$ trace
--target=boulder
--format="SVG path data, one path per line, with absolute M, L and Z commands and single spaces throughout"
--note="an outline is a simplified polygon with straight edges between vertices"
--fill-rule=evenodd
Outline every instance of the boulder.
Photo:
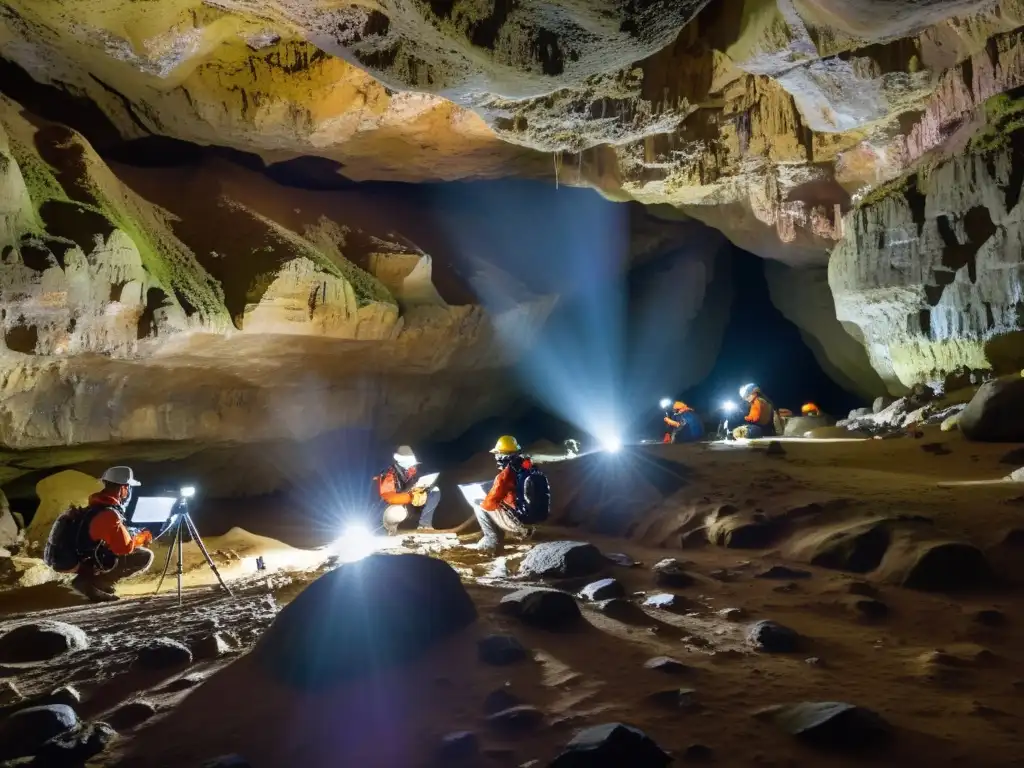
M 100 722 L 60 735 L 45 743 L 37 753 L 36 762 L 40 765 L 56 768 L 76 768 L 100 753 L 116 739 L 118 734 L 109 724 Z
M 870 598 L 860 598 L 852 601 L 852 606 L 855 611 L 864 618 L 871 621 L 883 619 L 887 617 L 889 613 L 889 609 L 886 603 L 876 599 Z
M 786 732 L 815 747 L 845 751 L 857 751 L 884 743 L 891 734 L 891 729 L 882 717 L 870 710 L 843 702 L 801 702 L 761 710 L 757 715 L 769 720 Z
M 156 638 L 138 652 L 136 659 L 136 665 L 141 668 L 153 670 L 163 670 L 191 664 L 193 660 L 193 655 L 189 648 L 183 644 L 170 638 Z
M 652 566 L 652 570 L 655 574 L 657 585 L 668 588 L 684 588 L 690 586 L 694 583 L 694 578 L 686 572 L 683 564 L 674 558 L 666 558 Z
M 691 671 L 691 667 L 676 659 L 664 656 L 651 658 L 644 663 L 644 668 L 669 674 L 682 674 Z
M 598 601 L 594 603 L 594 608 L 604 615 L 615 620 L 625 622 L 643 623 L 650 620 L 640 607 L 624 598 L 614 598 L 612 599 Z
M 606 553 L 605 557 L 613 564 L 622 567 L 632 568 L 640 565 L 640 563 L 627 554 L 621 553 Z
M 876 397 L 871 408 L 871 412 L 875 414 L 881 413 L 884 410 L 893 404 L 896 400 L 893 396 L 883 395 L 882 396 Z
M 625 596 L 625 589 L 621 583 L 615 579 L 611 578 L 605 578 L 587 585 L 580 591 L 580 597 L 590 601 L 596 601 L 609 600 L 615 598 L 620 598 Z
M 250 654 L 258 665 L 280 679 L 309 688 L 329 685 L 340 680 L 353 679 L 418 658 L 432 646 L 476 621 L 477 612 L 457 573 L 445 561 L 417 554 L 375 554 L 359 561 L 348 563 L 319 577 L 282 609 Z
M 904 576 L 901 586 L 928 591 L 952 591 L 982 587 L 992 583 L 992 571 L 984 554 L 976 546 L 958 542 L 940 542 L 930 544 L 924 548 Z
M 571 595 L 555 590 L 543 588 L 524 588 L 503 597 L 499 607 L 505 613 L 516 617 L 526 624 L 549 630 L 561 629 L 578 623 L 582 618 L 579 606 Z
M 77 727 L 79 722 L 75 711 L 67 705 L 47 705 L 23 709 L 5 718 L 0 724 L 0 760 L 35 754 L 44 743 Z
M 588 728 L 577 734 L 562 752 L 549 764 L 549 768 L 609 768 L 613 766 L 625 768 L 664 768 L 672 762 L 672 758 L 641 730 L 623 723 L 609 723 Z
M 786 420 L 783 435 L 787 437 L 803 437 L 806 433 L 816 429 L 826 428 L 834 426 L 836 422 L 835 418 L 825 415 L 818 416 L 794 416 Z
M 959 429 L 967 439 L 974 441 L 997 442 L 1024 442 L 1024 378 L 1005 380 L 993 380 L 982 385 L 960 415 L 958 422 Z
M 768 620 L 763 620 L 755 623 L 750 627 L 747 633 L 747 639 L 748 643 L 759 650 L 768 652 L 787 653 L 799 651 L 803 644 L 801 636 L 792 629 Z
M 591 543 L 568 541 L 537 543 L 520 562 L 519 575 L 526 577 L 569 578 L 589 576 L 602 570 L 610 561 Z
M 0 682 L 0 708 L 5 708 L 22 702 L 24 698 L 17 686 L 12 680 L 4 680 Z
M 859 407 L 861 408 L 852 409 L 848 415 L 847 420 L 854 420 L 872 415 L 873 411 L 872 407 Z
M 191 648 L 193 654 L 196 659 L 212 660 L 231 653 L 233 649 L 231 644 L 223 633 L 216 632 L 212 634 L 204 636 L 192 643 Z
M 777 527 L 769 520 L 750 513 L 743 513 L 729 516 L 723 519 L 718 519 L 707 527 L 707 538 L 710 543 L 728 548 L 751 549 L 762 549 L 771 546 L 777 537 L 778 533 Z
M 82 630 L 74 625 L 58 621 L 44 620 L 16 625 L 0 635 L 0 663 L 40 663 L 70 652 L 83 650 L 88 647 L 88 638 Z
M 691 709 L 696 708 L 695 689 L 689 688 L 672 688 L 654 692 L 646 697 L 646 701 L 657 706 L 672 709 Z
M 478 657 L 482 662 L 498 666 L 513 664 L 528 658 L 530 653 L 514 636 L 506 634 L 494 634 L 481 638 L 478 642 Z
M 836 530 L 822 538 L 815 540 L 807 558 L 812 565 L 857 573 L 868 573 L 878 567 L 891 544 L 891 533 L 889 520 L 870 520 L 863 522 L 855 522 L 847 527 Z

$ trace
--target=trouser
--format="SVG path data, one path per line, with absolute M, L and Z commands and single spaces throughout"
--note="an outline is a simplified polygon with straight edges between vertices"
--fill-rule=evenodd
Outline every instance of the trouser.
M 149 569 L 153 562 L 154 553 L 147 548 L 137 547 L 134 551 L 127 555 L 117 557 L 117 561 L 113 568 L 107 571 L 100 571 L 90 562 L 80 566 L 77 573 L 78 578 L 91 583 L 98 587 L 109 590 L 116 582 L 143 572 Z
M 775 431 L 773 425 L 763 426 L 755 424 L 747 424 L 734 430 L 734 436 L 739 438 L 756 439 L 775 435 Z M 740 434 L 736 433 L 742 430 Z
M 393 505 L 386 508 L 383 517 L 383 525 L 389 535 L 395 535 L 407 520 L 411 517 L 418 518 L 418 529 L 430 529 L 434 527 L 434 515 L 440 501 L 441 495 L 440 489 L 432 488 L 427 494 L 426 502 L 422 508 L 418 508 L 411 505 Z
M 483 541 L 503 542 L 507 533 L 516 536 L 523 536 L 528 532 L 528 528 L 506 507 L 500 506 L 496 511 L 485 511 L 478 504 L 474 509 L 475 515 L 483 534 Z

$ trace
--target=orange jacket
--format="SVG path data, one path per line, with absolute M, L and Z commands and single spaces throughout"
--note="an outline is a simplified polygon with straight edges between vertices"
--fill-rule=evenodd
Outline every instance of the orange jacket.
M 683 422 L 674 420 L 674 419 L 667 415 L 664 418 L 664 423 L 673 428 L 679 428 Z M 693 409 L 687 406 L 680 410 L 673 410 L 673 415 L 678 416 Z
M 496 476 L 491 489 L 480 504 L 481 508 L 486 511 L 495 511 L 502 505 L 515 509 L 517 505 L 517 492 L 516 471 L 509 464 Z M 522 464 L 523 469 L 528 469 L 532 467 L 532 462 L 528 459 L 523 459 Z
M 749 423 L 765 426 L 771 423 L 773 417 L 772 406 L 762 397 L 758 394 L 750 404 L 750 408 L 748 413 L 745 417 L 745 421 Z
M 120 509 L 120 501 L 104 491 L 91 495 L 88 505 L 108 507 L 97 513 L 89 523 L 89 536 L 94 541 L 103 543 L 114 555 L 121 556 L 130 554 L 138 547 L 150 542 L 153 536 L 147 531 L 142 531 L 133 537 L 125 525 L 122 515 L 114 509 Z
M 382 500 L 391 505 L 406 505 L 412 503 L 412 493 L 402 491 L 403 486 L 407 484 L 416 477 L 418 467 L 414 466 L 407 470 L 407 475 L 404 485 L 396 468 L 391 465 L 379 478 L 379 494 Z

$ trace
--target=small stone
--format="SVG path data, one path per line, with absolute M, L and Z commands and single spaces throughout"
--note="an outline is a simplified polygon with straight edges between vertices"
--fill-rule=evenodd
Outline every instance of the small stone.
M 804 663 L 810 666 L 824 666 L 823 661 L 818 657 L 809 657 L 804 659 Z
M 746 611 L 740 608 L 726 608 L 718 611 L 717 615 L 726 620 L 731 621 L 741 621 L 747 617 Z
M 504 688 L 499 688 L 490 692 L 485 699 L 483 703 L 483 710 L 485 714 L 492 715 L 522 705 L 523 701 L 513 693 Z
M 999 627 L 1008 624 L 1005 613 L 995 609 L 983 609 L 976 612 L 973 616 L 973 620 L 980 624 L 991 627 Z
M 211 660 L 219 658 L 232 652 L 231 646 L 224 635 L 218 631 L 214 633 L 201 638 L 192 644 L 192 651 L 194 658 L 198 659 Z
M 582 589 L 580 593 L 581 598 L 591 601 L 609 600 L 615 598 L 620 598 L 625 596 L 625 590 L 621 583 L 615 579 L 611 578 L 607 578 L 588 584 Z
M 5 718 L 0 724 L 0 759 L 13 758 L 34 754 L 46 742 L 55 737 L 74 729 L 80 723 L 74 709 L 66 705 L 45 705 L 23 709 Z
M 658 706 L 676 709 L 691 709 L 696 707 L 695 690 L 688 688 L 676 688 L 674 689 L 667 689 L 655 692 L 646 697 L 649 702 Z
M 666 768 L 673 760 L 651 738 L 637 728 L 620 723 L 609 723 L 588 728 L 577 734 L 562 752 L 549 764 L 548 768 L 603 768 L 613 766 L 617 768 Z
M 888 606 L 884 602 L 874 599 L 865 598 L 854 601 L 854 607 L 865 619 L 874 620 L 882 619 L 888 616 L 889 612 Z
M 582 617 L 579 607 L 571 595 L 555 590 L 543 588 L 525 588 L 507 595 L 500 600 L 499 609 L 505 613 L 518 617 L 523 623 L 549 630 L 555 630 L 578 624 Z
M 666 610 L 677 610 L 685 608 L 687 602 L 681 596 L 668 593 L 660 593 L 649 596 L 643 602 L 644 607 Z
M 766 579 L 807 579 L 813 575 L 809 571 L 791 568 L 781 565 L 775 565 L 756 575 L 755 578 Z
M 139 650 L 136 660 L 137 665 L 145 669 L 160 670 L 191 664 L 193 659 L 192 652 L 183 644 L 169 638 L 156 638 L 147 646 Z
M 35 622 L 19 624 L 0 635 L 0 663 L 9 664 L 32 664 L 44 662 L 69 652 L 85 650 L 88 646 L 87 635 L 77 626 L 59 621 L 45 620 Z
M 460 731 L 445 735 L 441 740 L 437 752 L 438 759 L 442 761 L 458 761 L 470 759 L 478 755 L 480 748 L 479 740 L 476 734 L 470 731 Z
M 45 743 L 37 754 L 36 760 L 38 764 L 58 768 L 79 766 L 100 753 L 116 739 L 118 734 L 108 723 L 98 722 L 58 736 Z
M 494 634 L 481 638 L 477 643 L 479 661 L 498 666 L 513 664 L 529 658 L 529 653 L 515 636 L 504 634 Z
M 657 671 L 673 674 L 680 674 L 691 670 L 692 669 L 680 661 L 671 657 L 662 656 L 651 659 L 644 663 L 644 668 Z
M 518 705 L 487 716 L 487 722 L 494 727 L 510 731 L 521 731 L 533 729 L 543 721 L 544 715 L 538 708 L 527 705 Z
M 243 757 L 237 754 L 230 754 L 217 757 L 202 763 L 201 768 L 251 768 L 250 763 Z
M 683 753 L 683 760 L 689 762 L 707 762 L 712 760 L 714 756 L 713 750 L 709 747 L 702 744 L 696 743 L 688 746 Z
M 153 717 L 157 712 L 156 707 L 150 702 L 146 700 L 136 700 L 122 705 L 112 712 L 108 718 L 111 725 L 117 730 L 128 730 L 137 726 Z
M 615 598 L 594 603 L 594 607 L 601 613 L 615 620 L 626 622 L 643 620 L 647 617 L 640 608 L 627 600 L 620 598 Z
M 747 640 L 750 645 L 762 651 L 784 653 L 797 651 L 802 644 L 800 635 L 791 629 L 772 621 L 762 620 L 753 624 L 748 631 Z
M 667 558 L 655 564 L 652 569 L 656 577 L 656 583 L 660 586 L 670 588 L 683 588 L 691 586 L 694 582 L 693 576 L 685 572 L 683 564 L 673 558 Z

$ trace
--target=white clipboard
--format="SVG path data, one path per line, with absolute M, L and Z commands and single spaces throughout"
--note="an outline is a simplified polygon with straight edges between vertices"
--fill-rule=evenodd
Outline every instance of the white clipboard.
M 487 492 L 484 488 L 482 483 L 473 483 L 458 486 L 464 497 L 470 505 L 475 506 L 479 504 L 486 496 Z
M 180 499 L 174 497 L 138 497 L 131 519 L 131 524 L 164 524 L 171 516 Z
M 412 489 L 427 489 L 433 486 L 436 482 L 439 476 L 439 473 L 433 473 L 422 476 L 418 479 Z

